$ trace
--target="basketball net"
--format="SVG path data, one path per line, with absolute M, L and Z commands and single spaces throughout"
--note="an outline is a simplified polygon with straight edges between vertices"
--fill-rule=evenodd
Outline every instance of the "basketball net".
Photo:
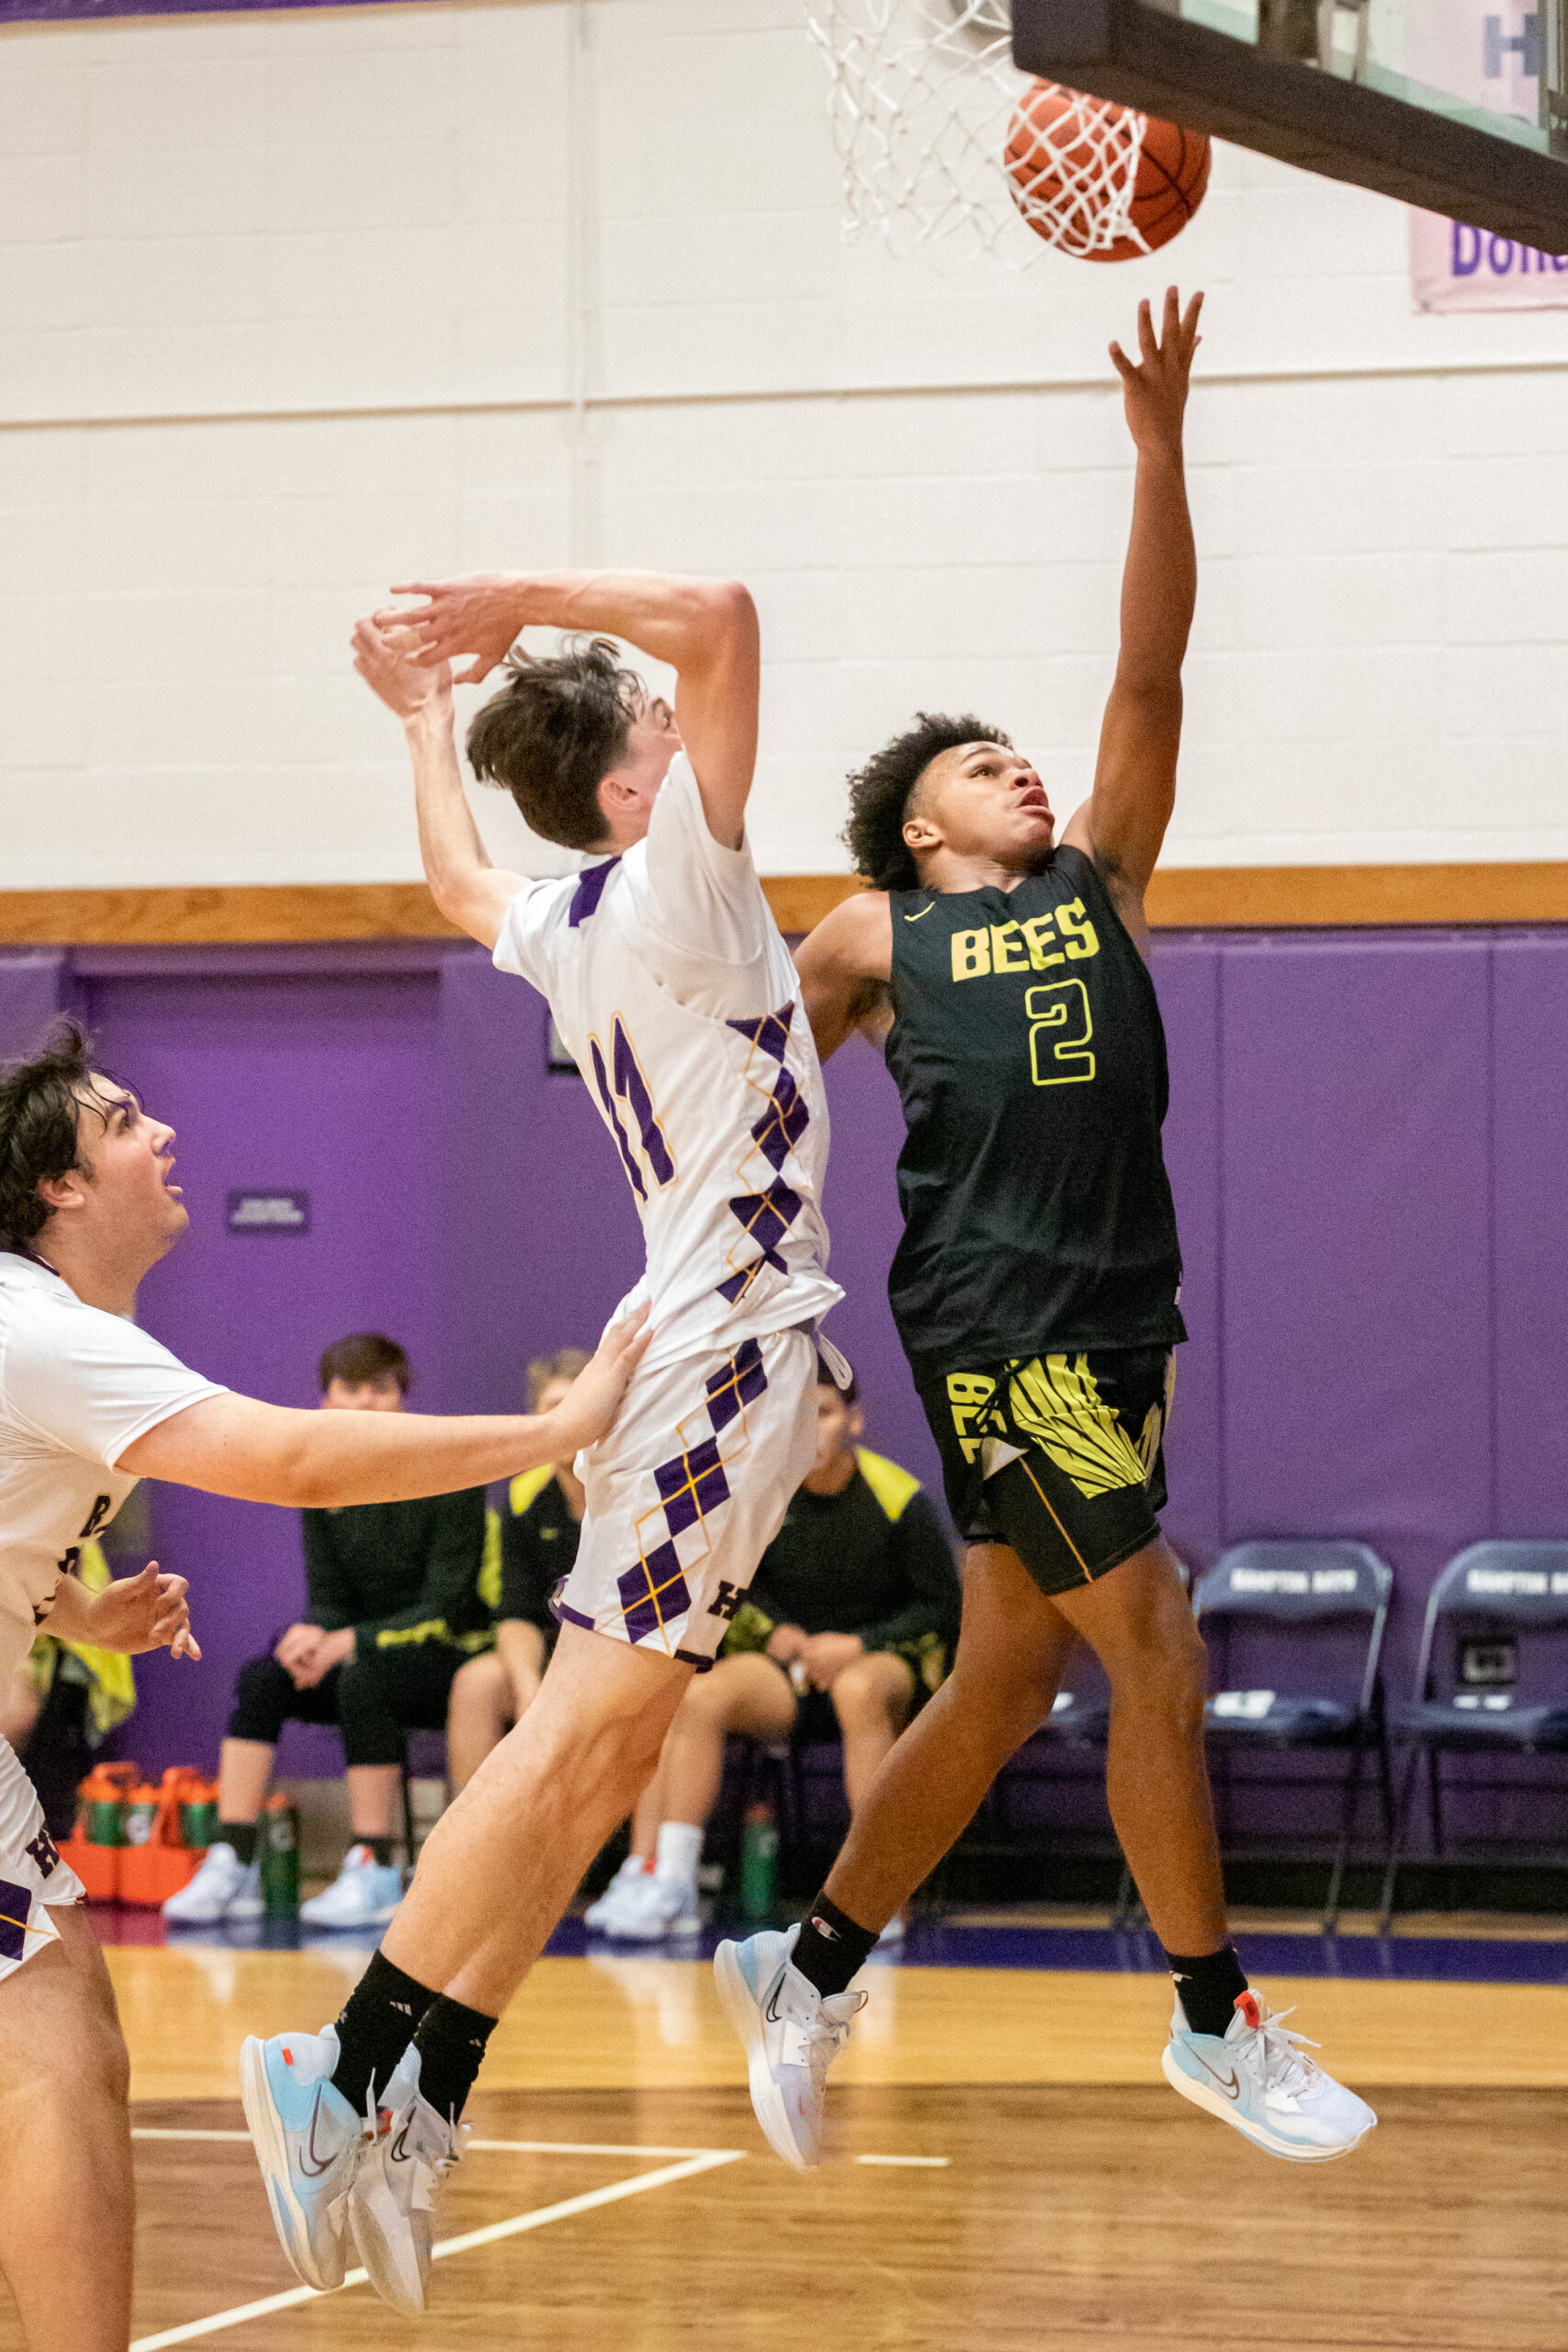
M 1043 129 L 1026 128 L 1023 142 L 1038 167 L 1032 186 L 1010 177 L 1003 158 L 1019 103 L 1034 84 L 1011 62 L 1010 0 L 819 0 L 807 24 L 832 77 L 828 108 L 844 178 L 846 238 L 878 232 L 897 254 L 933 246 L 954 263 L 992 251 L 1016 267 L 1037 256 L 1043 241 L 1076 256 L 1094 255 L 1124 240 L 1145 246 L 1130 218 L 1145 117 L 1077 93 L 1057 120 Z

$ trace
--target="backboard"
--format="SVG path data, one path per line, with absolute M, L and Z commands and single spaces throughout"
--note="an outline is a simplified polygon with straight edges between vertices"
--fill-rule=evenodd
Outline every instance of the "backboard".
M 1554 254 L 1568 252 L 1568 0 L 1012 0 L 1012 53 L 1019 68 Z

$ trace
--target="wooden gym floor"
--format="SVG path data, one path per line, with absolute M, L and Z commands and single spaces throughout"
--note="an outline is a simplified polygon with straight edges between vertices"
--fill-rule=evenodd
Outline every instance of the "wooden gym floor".
M 1382 2123 L 1360 2152 L 1328 2167 L 1273 2163 L 1174 2098 L 1157 2075 L 1169 1990 L 1160 1976 L 1026 1968 L 877 1967 L 873 2002 L 832 2081 L 830 2162 L 814 2177 L 788 2173 L 761 2143 L 705 1962 L 647 1956 L 546 1959 L 502 2023 L 470 2110 L 475 2138 L 444 2202 L 432 2308 L 420 2324 L 396 2321 L 362 2284 L 326 2299 L 296 2289 L 276 2246 L 234 2092 L 243 2034 L 318 2025 L 335 2013 L 367 1953 L 240 1951 L 193 1944 L 109 1951 L 132 2055 L 140 2202 L 138 2352 L 212 2339 L 238 2352 L 329 2352 L 405 2343 L 424 2352 L 1083 2352 L 1266 2351 L 1562 2352 L 1568 2342 L 1562 2214 L 1568 2125 L 1568 1984 L 1268 1977 L 1267 1996 L 1323 2043 L 1326 2064 L 1374 2098 Z M 20 2352 L 10 2312 L 0 2314 L 0 2352 Z

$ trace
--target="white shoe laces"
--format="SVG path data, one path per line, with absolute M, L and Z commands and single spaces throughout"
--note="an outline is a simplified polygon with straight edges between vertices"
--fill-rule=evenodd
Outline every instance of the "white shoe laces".
M 1299 2095 L 1313 2089 L 1321 2078 L 1319 2068 L 1306 2052 L 1322 2046 L 1284 2024 L 1293 2008 L 1275 2014 L 1259 2000 L 1259 2024 L 1238 2048 L 1237 2054 L 1266 2092 L 1272 2089 L 1290 2095 Z
M 852 2018 L 866 2005 L 869 1996 L 863 1991 L 830 1997 L 853 2004 L 846 2015 L 839 2016 L 830 2011 L 826 1998 L 819 2002 L 817 2014 L 808 2023 L 807 2064 L 814 2088 L 819 2093 L 824 2091 L 828 2069 L 850 2037 Z

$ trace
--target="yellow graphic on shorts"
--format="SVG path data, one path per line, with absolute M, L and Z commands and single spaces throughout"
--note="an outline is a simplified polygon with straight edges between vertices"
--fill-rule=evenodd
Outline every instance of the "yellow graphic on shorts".
M 1111 1408 L 1102 1401 L 1086 1355 L 1052 1354 L 1020 1367 L 1010 1377 L 1009 1402 L 1015 1427 L 1033 1440 L 1086 1498 L 1146 1483 L 1145 1464 Z

